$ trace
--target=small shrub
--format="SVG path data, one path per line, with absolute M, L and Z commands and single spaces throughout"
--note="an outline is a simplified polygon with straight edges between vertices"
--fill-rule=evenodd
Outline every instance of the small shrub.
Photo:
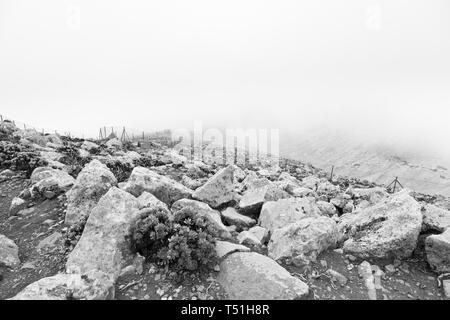
M 48 164 L 45 160 L 40 158 L 40 154 L 34 151 L 31 147 L 25 146 L 11 142 L 7 141 L 2 141 L 0 144 L 0 169 L 10 169 L 14 171 L 25 171 L 28 179 L 34 170 L 38 167 L 45 166 Z
M 130 176 L 133 169 L 133 167 L 130 163 L 119 161 L 121 160 L 111 160 L 106 163 L 106 165 L 111 171 L 119 182 L 123 182 L 127 180 Z
M 60 160 L 60 162 L 68 166 L 68 173 L 75 178 L 78 176 L 79 172 L 83 169 L 85 165 L 89 163 L 93 159 L 90 157 L 81 157 L 78 148 L 71 144 L 65 141 L 64 146 L 57 149 L 57 153 L 58 152 L 64 155 Z
M 131 235 L 132 251 L 140 253 L 148 259 L 152 259 L 161 264 L 170 266 L 178 270 L 186 270 L 193 271 L 205 267 L 211 267 L 217 262 L 217 258 L 215 250 L 215 241 L 216 231 L 209 221 L 205 217 L 197 215 L 198 214 L 188 207 L 176 212 L 173 217 L 169 217 L 168 211 L 161 209 L 145 210 L 140 218 L 131 229 Z

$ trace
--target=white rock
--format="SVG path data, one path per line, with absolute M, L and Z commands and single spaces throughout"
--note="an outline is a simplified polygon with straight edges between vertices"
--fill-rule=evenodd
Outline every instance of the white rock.
M 27 205 L 26 201 L 18 197 L 16 197 L 12 200 L 9 211 L 10 215 L 16 215 L 18 212 L 27 207 Z
M 258 239 L 258 240 L 261 245 L 262 243 L 262 245 L 267 243 L 269 239 L 269 232 L 267 229 L 260 226 L 254 226 L 247 231 L 251 233 Z
M 271 232 L 278 228 L 283 227 L 290 223 L 296 222 L 308 216 L 319 216 L 321 213 L 318 207 L 316 206 L 314 198 L 291 198 L 287 199 L 283 199 L 276 201 L 271 201 L 267 202 L 263 205 L 259 219 L 259 225 L 267 229 Z
M 202 186 L 195 190 L 195 191 L 192 195 L 193 198 L 206 203 L 212 207 L 216 208 L 235 199 L 234 182 L 234 165 L 229 165 L 219 171 L 213 176 Z
M 248 214 L 259 215 L 259 214 L 264 203 L 270 201 L 276 201 L 282 199 L 289 198 L 289 194 L 281 189 L 275 184 L 270 182 L 262 186 L 256 186 L 254 185 L 246 190 L 239 203 L 239 210 Z
M 99 146 L 96 144 L 92 142 L 86 140 L 82 143 L 81 148 L 88 151 L 89 152 L 94 152 L 99 149 Z
M 129 249 L 130 245 L 128 237 L 131 226 L 139 216 L 139 201 L 132 195 L 113 186 L 100 200 L 89 216 L 82 235 L 76 246 L 69 255 L 66 265 L 66 271 L 69 273 L 84 273 L 93 270 L 101 271 L 110 276 L 115 280 L 119 275 L 125 261 L 129 256 Z
M 289 224 L 282 228 L 277 229 L 272 233 L 268 248 L 269 256 L 276 260 L 287 260 L 296 265 L 303 266 L 315 261 L 318 255 L 329 248 L 335 246 L 340 237 L 338 232 L 336 223 L 332 219 L 322 216 L 317 217 L 312 217 L 304 218 L 297 222 Z
M 337 212 L 336 207 L 332 204 L 328 202 L 322 201 L 317 201 L 317 203 L 316 204 L 319 209 L 323 215 L 330 216 L 330 217 L 336 214 L 337 214 Z
M 428 262 L 432 268 L 436 271 L 440 273 L 445 273 L 450 272 L 450 229 L 447 229 L 444 233 L 437 235 L 432 235 L 427 237 L 425 241 L 425 250 Z
M 445 210 L 436 206 L 429 204 L 425 205 L 425 211 L 423 211 L 423 220 L 422 231 L 435 231 L 442 232 L 450 227 L 450 211 Z
M 248 247 L 241 245 L 225 241 L 222 241 L 218 240 L 217 242 L 216 240 L 215 250 L 217 255 L 219 259 L 223 258 L 230 254 L 234 252 L 249 252 L 250 250 Z
M 261 243 L 259 239 L 252 233 L 248 231 L 243 231 L 238 235 L 237 239 L 240 244 L 253 246 L 257 246 L 261 245 Z
M 150 209 L 155 209 L 160 208 L 169 212 L 168 205 L 163 202 L 150 193 L 149 193 L 145 191 L 137 198 L 139 202 L 139 209 L 149 208 Z
M 122 188 L 126 191 L 138 197 L 145 191 L 146 191 L 152 194 L 157 198 L 170 206 L 179 199 L 191 197 L 192 191 L 180 183 L 146 168 L 142 167 L 137 167 L 133 169 L 127 184 Z
M 41 279 L 25 287 L 22 291 L 9 300 L 68 300 L 72 299 L 81 300 L 99 300 L 114 299 L 114 285 L 112 280 L 106 275 L 99 272 L 91 272 L 83 275 L 77 274 L 57 274 L 57 275 Z
M 1 234 L 0 235 L 0 266 L 3 266 L 11 268 L 17 267 L 20 263 L 20 260 L 18 254 L 19 250 L 17 245 L 13 241 L 9 239 L 5 236 Z
M 65 223 L 71 225 L 88 216 L 93 208 L 96 206 L 100 198 L 113 186 L 117 186 L 117 180 L 111 171 L 103 164 L 97 160 L 93 160 L 84 167 L 77 177 L 77 178 L 72 189 L 67 192 L 68 205 L 65 219 Z
M 422 215 L 419 204 L 410 196 L 405 192 L 399 192 L 371 207 L 355 213 L 349 213 L 341 216 L 341 220 L 338 226 L 340 231 L 349 239 L 345 241 L 343 248 L 345 252 L 361 258 L 387 258 L 391 257 L 404 258 L 409 257 L 416 247 L 422 224 Z
M 271 259 L 258 253 L 250 252 L 236 252 L 224 259 L 220 265 L 220 272 L 218 277 L 218 281 L 228 295 L 228 298 L 232 300 L 292 300 L 305 298 L 309 292 L 308 286 L 300 280 L 290 275 L 288 271 Z

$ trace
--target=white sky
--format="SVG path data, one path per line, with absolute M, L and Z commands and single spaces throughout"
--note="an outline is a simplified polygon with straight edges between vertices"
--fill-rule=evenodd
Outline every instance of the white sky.
M 297 129 L 313 124 L 352 127 L 382 136 L 394 133 L 409 141 L 430 140 L 442 149 L 450 149 L 450 2 L 446 0 L 350 0 L 278 1 L 252 0 L 171 0 L 157 1 L 77 0 L 0 0 L 0 113 L 24 122 L 50 129 L 97 134 L 99 127 L 105 125 L 125 126 L 142 130 L 184 127 L 192 127 L 194 120 L 216 126 Z

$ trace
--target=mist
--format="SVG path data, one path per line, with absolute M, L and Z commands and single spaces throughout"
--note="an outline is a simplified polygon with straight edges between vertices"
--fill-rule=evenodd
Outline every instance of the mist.
M 124 126 L 138 130 L 156 130 L 168 128 L 191 128 L 196 120 L 207 126 L 234 128 L 276 128 L 288 133 L 305 134 L 315 128 L 344 131 L 360 139 L 375 139 L 422 150 L 433 150 L 450 159 L 450 108 L 450 4 L 447 0 L 343 1 L 235 1 L 140 1 L 93 0 L 63 1 L 0 0 L 0 114 L 43 128 L 96 136 L 100 126 Z

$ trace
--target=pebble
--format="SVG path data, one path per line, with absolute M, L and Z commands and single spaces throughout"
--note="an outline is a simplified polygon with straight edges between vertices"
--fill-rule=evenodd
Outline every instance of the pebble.
M 328 265 L 326 260 L 320 260 L 320 263 L 323 268 L 327 268 Z
M 394 273 L 396 270 L 394 265 L 390 264 L 388 265 L 387 265 L 384 267 L 387 273 Z

